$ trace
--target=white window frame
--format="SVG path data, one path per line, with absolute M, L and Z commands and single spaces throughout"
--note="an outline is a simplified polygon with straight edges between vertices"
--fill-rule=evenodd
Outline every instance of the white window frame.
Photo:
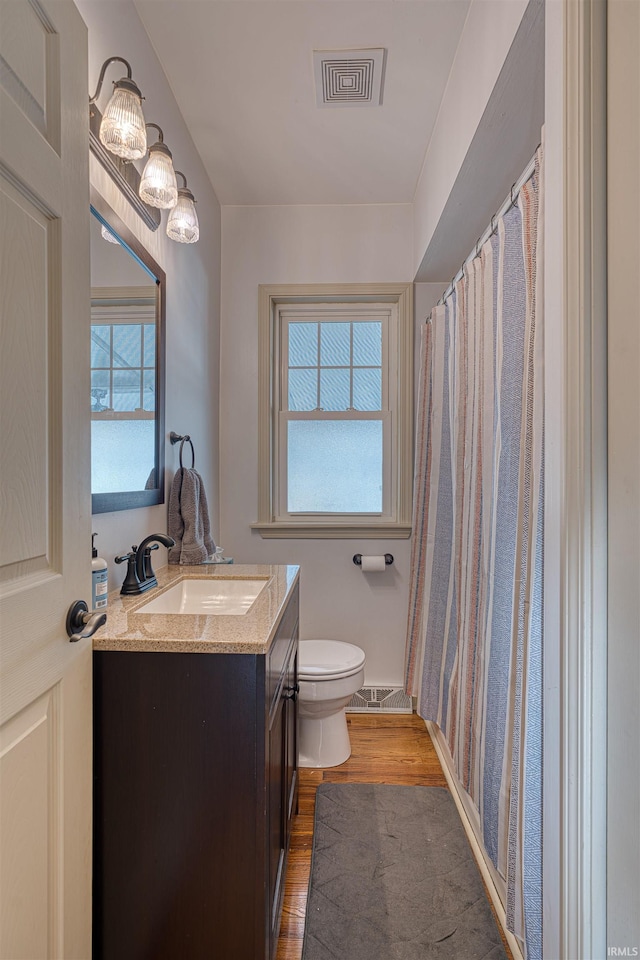
M 411 533 L 413 462 L 413 284 L 263 285 L 259 286 L 259 490 L 258 521 L 251 526 L 266 538 L 408 538 Z M 282 409 L 281 397 L 287 385 L 287 354 L 283 340 L 283 321 L 326 313 L 335 310 L 335 319 L 380 319 L 386 316 L 386 342 L 383 348 L 383 363 L 387 363 L 388 393 L 383 397 L 385 496 L 382 513 L 373 514 L 311 513 L 287 514 L 286 467 L 286 413 Z M 323 415 L 327 419 L 341 419 L 340 414 L 332 411 Z M 380 413 L 373 413 L 370 418 L 380 420 Z

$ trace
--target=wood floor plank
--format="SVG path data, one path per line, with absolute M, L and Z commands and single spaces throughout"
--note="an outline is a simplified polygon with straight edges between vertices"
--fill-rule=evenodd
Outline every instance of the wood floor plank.
M 316 789 L 321 782 L 365 782 L 448 787 L 433 744 L 423 721 L 414 714 L 347 714 L 353 755 L 339 767 L 320 770 L 301 768 L 299 772 L 299 812 L 294 819 L 286 874 L 282 916 L 276 960 L 301 960 L 312 847 Z M 503 934 L 502 936 L 507 958 L 513 959 Z

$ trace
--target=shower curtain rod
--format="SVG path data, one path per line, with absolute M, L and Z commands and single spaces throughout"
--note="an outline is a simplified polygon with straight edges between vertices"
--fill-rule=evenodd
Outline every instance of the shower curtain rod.
M 497 229 L 497 220 L 502 216 L 517 202 L 517 198 L 522 187 L 534 172 L 539 145 L 530 161 L 520 177 L 512 186 L 509 194 L 501 205 L 491 218 L 489 225 L 477 241 L 471 252 L 466 258 L 438 301 L 436 306 L 441 306 L 453 290 L 464 272 L 464 267 L 478 255 L 482 246 Z M 430 315 L 425 322 L 431 322 Z

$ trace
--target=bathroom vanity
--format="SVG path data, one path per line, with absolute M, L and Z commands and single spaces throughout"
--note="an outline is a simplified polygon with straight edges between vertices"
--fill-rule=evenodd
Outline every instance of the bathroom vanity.
M 109 960 L 203 960 L 275 960 L 291 819 L 297 804 L 297 715 L 298 567 L 288 566 L 203 567 L 170 567 L 158 572 L 158 587 L 140 597 L 110 597 L 108 624 L 94 639 L 94 957 Z M 146 613 L 140 610 L 187 578 L 266 581 L 245 614 Z

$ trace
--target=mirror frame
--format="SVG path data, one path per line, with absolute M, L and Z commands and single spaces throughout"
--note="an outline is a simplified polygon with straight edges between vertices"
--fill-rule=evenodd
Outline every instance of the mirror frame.
M 92 514 L 120 511 L 165 503 L 165 376 L 166 304 L 166 274 L 122 220 L 92 186 L 90 193 L 90 216 L 94 216 L 119 237 L 127 251 L 139 262 L 142 267 L 154 276 L 158 290 L 158 305 L 156 321 L 156 397 L 155 439 L 155 469 L 158 480 L 156 488 L 149 490 L 92 493 Z

